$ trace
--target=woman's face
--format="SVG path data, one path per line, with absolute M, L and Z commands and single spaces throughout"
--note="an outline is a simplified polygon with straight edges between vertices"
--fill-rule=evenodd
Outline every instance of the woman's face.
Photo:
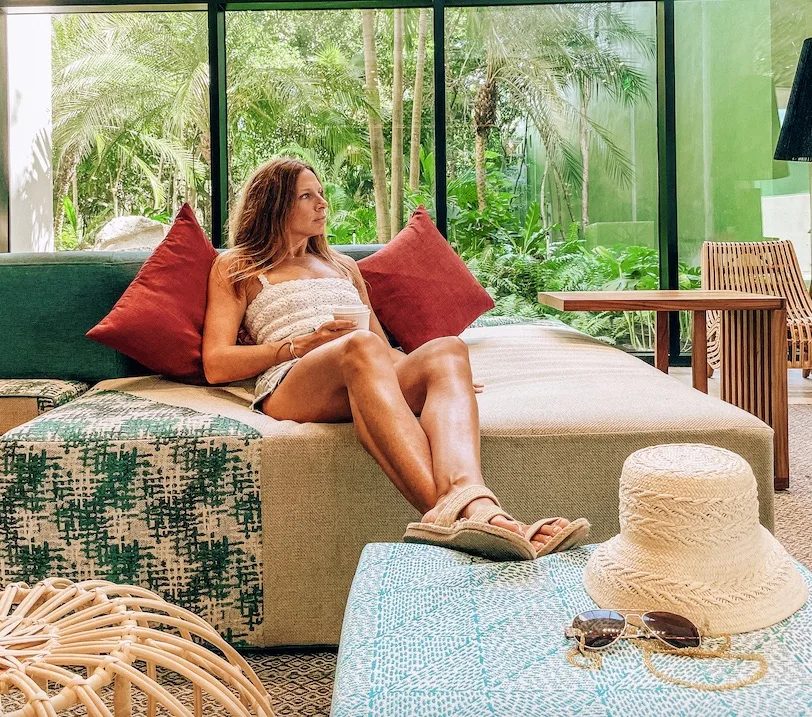
M 297 245 L 302 241 L 324 233 L 326 220 L 327 203 L 324 198 L 324 190 L 315 174 L 309 170 L 303 170 L 297 178 L 294 200 L 288 222 L 288 236 L 292 244 Z

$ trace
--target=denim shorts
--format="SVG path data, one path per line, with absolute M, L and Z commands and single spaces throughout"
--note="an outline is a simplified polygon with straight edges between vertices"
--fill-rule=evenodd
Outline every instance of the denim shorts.
M 274 392 L 284 378 L 293 366 L 297 363 L 299 359 L 293 359 L 273 366 L 258 376 L 255 386 L 254 395 L 254 399 L 251 404 L 251 409 L 262 414 L 261 406 L 263 401 Z

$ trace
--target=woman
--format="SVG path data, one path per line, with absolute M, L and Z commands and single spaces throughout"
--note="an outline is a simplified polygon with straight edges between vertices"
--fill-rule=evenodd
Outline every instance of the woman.
M 404 540 L 450 547 L 496 559 L 529 559 L 571 546 L 586 535 L 589 524 L 584 520 L 546 519 L 527 527 L 504 512 L 484 483 L 480 467 L 480 436 L 476 395 L 483 387 L 473 383 L 466 345 L 457 337 L 438 338 L 407 355 L 391 348 L 371 306 L 361 274 L 353 260 L 329 248 L 325 234 L 327 205 L 322 185 L 310 165 L 285 157 L 260 166 L 246 183 L 231 223 L 231 249 L 218 257 L 211 270 L 203 344 L 203 364 L 210 383 L 224 383 L 258 376 L 254 406 L 275 419 L 302 422 L 353 422 L 359 440 L 407 500 L 424 515 L 420 523 L 410 523 Z M 370 308 L 370 330 L 357 329 L 353 322 L 332 320 L 332 306 L 362 304 Z M 243 323 L 256 345 L 238 345 L 237 338 Z

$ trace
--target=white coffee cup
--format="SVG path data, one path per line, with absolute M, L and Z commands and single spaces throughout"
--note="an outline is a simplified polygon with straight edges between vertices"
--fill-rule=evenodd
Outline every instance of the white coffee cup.
M 334 320 L 341 320 L 356 321 L 358 329 L 369 330 L 370 312 L 369 308 L 364 305 L 353 305 L 349 306 L 333 306 L 333 316 Z

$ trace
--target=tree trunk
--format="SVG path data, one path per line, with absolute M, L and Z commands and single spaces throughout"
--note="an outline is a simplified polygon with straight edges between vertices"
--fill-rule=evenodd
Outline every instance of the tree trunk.
M 486 69 L 486 77 L 477 94 L 473 112 L 473 119 L 475 134 L 475 169 L 478 205 L 480 212 L 484 211 L 487 205 L 486 196 L 486 176 L 485 151 L 489 134 L 496 122 L 496 103 L 497 97 L 495 72 L 490 58 L 488 58 Z
M 557 168 L 553 165 L 553 170 L 560 187 L 563 193 L 567 210 L 570 218 L 570 222 L 575 222 L 573 210 L 572 202 L 566 183 L 560 174 Z M 563 213 L 559 209 L 560 219 L 563 219 Z
M 393 71 L 392 94 L 391 193 L 391 219 L 390 230 L 392 239 L 399 232 L 402 226 L 404 199 L 404 148 L 403 144 L 404 126 L 403 83 L 404 60 L 403 53 L 404 25 L 404 9 L 394 9 L 393 14 Z
M 541 225 L 546 231 L 546 247 L 545 258 L 549 258 L 552 250 L 552 236 L 550 226 L 553 222 L 548 222 L 546 207 L 546 187 L 549 170 L 549 154 L 545 158 L 545 164 L 540 189 L 540 219 Z
M 375 44 L 374 10 L 366 9 L 362 11 L 365 74 L 367 97 L 370 107 L 368 118 L 370 141 L 370 149 L 376 210 L 377 232 L 379 242 L 387 242 L 390 237 L 389 204 L 386 182 L 386 173 L 383 132 L 380 116 L 380 103 L 378 85 L 378 74 Z
M 587 114 L 590 97 L 590 92 L 588 86 L 582 86 L 581 95 L 580 146 L 583 164 L 582 171 L 582 205 L 581 218 L 584 232 L 589 222 L 588 208 L 589 188 L 589 152 L 587 128 Z
M 76 172 L 78 160 L 72 156 L 71 159 L 65 158 L 60 162 L 54 186 L 54 236 L 58 242 L 61 236 L 64 220 L 64 200 Z M 74 207 L 78 213 L 78 208 L 74 200 Z
M 415 192 L 419 190 L 420 168 L 420 145 L 422 114 L 423 89 L 428 21 L 428 9 L 421 8 L 419 18 L 417 56 L 411 126 L 409 189 Z

